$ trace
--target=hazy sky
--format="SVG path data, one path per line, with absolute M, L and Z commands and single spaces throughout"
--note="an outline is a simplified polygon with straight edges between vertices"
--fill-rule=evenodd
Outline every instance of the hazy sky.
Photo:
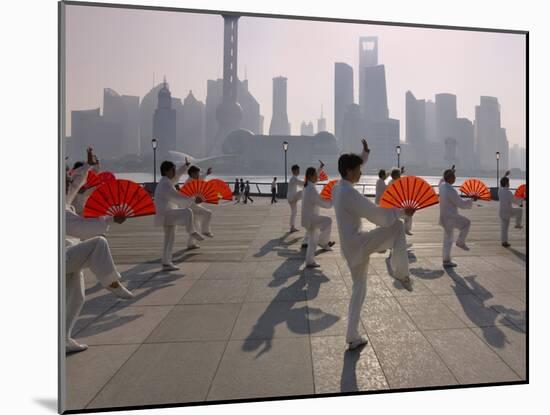
M 316 122 L 323 105 L 328 129 L 333 132 L 334 62 L 346 62 L 354 68 L 355 101 L 358 102 L 358 44 L 360 36 L 379 36 L 379 63 L 385 65 L 390 116 L 401 120 L 401 139 L 405 140 L 405 92 L 410 89 L 417 98 L 434 99 L 435 93 L 446 92 L 457 94 L 458 116 L 473 119 L 480 95 L 497 96 L 501 105 L 502 126 L 507 129 L 509 142 L 525 146 L 525 40 L 524 35 L 398 27 L 375 25 L 242 17 L 239 21 L 238 75 L 243 80 L 246 67 L 250 90 L 260 104 L 260 110 L 264 118 L 264 131 L 268 131 L 271 119 L 272 95 L 272 77 L 282 75 L 288 78 L 288 114 L 293 134 L 298 134 L 302 120 Z M 67 115 L 72 110 L 96 108 L 102 105 L 103 87 L 109 87 L 121 94 L 144 96 L 165 74 L 173 96 L 184 98 L 191 89 L 195 96 L 204 102 L 206 95 L 206 80 L 221 77 L 223 56 L 223 18 L 218 15 L 212 15 L 75 6 L 67 6 Z

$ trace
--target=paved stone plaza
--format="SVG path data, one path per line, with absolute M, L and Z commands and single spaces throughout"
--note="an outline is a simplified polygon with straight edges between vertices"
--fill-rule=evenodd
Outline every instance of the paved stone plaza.
M 347 352 L 344 334 L 352 278 L 338 250 L 317 256 L 321 269 L 304 270 L 304 251 L 299 249 L 303 232 L 288 235 L 289 206 L 284 200 L 271 206 L 268 199 L 258 198 L 255 204 L 212 206 L 214 239 L 202 242 L 199 250 L 185 251 L 187 235 L 182 229 L 176 237 L 175 260 L 181 271 L 162 274 L 159 263 L 163 237 L 161 229 L 153 227 L 151 217 L 131 219 L 122 225 L 112 225 L 108 238 L 117 264 L 136 300 L 120 301 L 99 286 L 87 272 L 87 301 L 75 330 L 77 340 L 91 346 L 87 351 L 67 356 L 67 409 L 93 408 L 377 390 L 523 380 L 526 375 L 526 285 L 525 230 L 510 229 L 511 249 L 501 248 L 497 202 L 478 202 L 472 211 L 463 211 L 472 221 L 468 252 L 453 247 L 457 268 L 445 271 L 441 266 L 442 229 L 437 224 L 438 206 L 418 212 L 414 218 L 410 263 L 413 292 L 409 292 L 388 274 L 385 255 L 372 255 L 369 269 L 368 292 L 362 315 L 362 329 L 368 334 L 369 344 L 360 351 Z M 333 210 L 327 212 L 333 216 L 333 239 L 339 241 Z

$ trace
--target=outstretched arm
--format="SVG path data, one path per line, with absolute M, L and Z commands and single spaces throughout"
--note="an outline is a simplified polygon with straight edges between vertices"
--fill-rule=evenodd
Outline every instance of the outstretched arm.
M 347 204 L 354 213 L 358 216 L 366 219 L 378 226 L 387 227 L 392 225 L 404 213 L 402 209 L 392 208 L 383 208 L 379 207 L 355 190 L 350 193 L 350 200 Z

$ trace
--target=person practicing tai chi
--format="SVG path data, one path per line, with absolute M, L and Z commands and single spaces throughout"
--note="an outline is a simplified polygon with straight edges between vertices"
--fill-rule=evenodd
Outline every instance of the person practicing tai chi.
M 375 200 L 375 205 L 379 205 L 383 194 L 387 186 L 385 181 L 387 178 L 387 174 L 385 170 L 384 169 L 380 169 L 378 173 L 378 177 L 379 177 L 376 183 Z
M 187 197 L 174 188 L 179 179 L 187 170 L 189 166 L 189 161 L 177 169 L 172 161 L 163 161 L 160 167 L 161 177 L 156 187 L 154 195 L 154 200 L 156 211 L 154 222 L 156 226 L 162 226 L 164 231 L 164 246 L 162 260 L 162 266 L 164 271 L 172 271 L 180 269 L 172 263 L 172 251 L 175 238 L 176 225 L 184 226 L 189 235 L 195 240 L 201 241 L 205 238 L 196 231 L 194 223 L 194 214 L 191 206 L 202 203 L 202 199 L 199 197 L 194 198 Z
M 135 296 L 120 283 L 121 277 L 115 266 L 108 243 L 104 236 L 112 222 L 123 223 L 125 218 L 115 218 L 107 216 L 96 218 L 84 218 L 76 213 L 72 204 L 76 194 L 85 182 L 88 170 L 98 162 L 93 154 L 92 149 L 88 149 L 88 162 L 83 164 L 76 169 L 71 176 L 66 175 L 66 194 L 65 217 L 66 233 L 65 237 L 66 255 L 65 267 L 66 283 L 66 352 L 70 353 L 87 350 L 88 346 L 84 344 L 79 344 L 72 336 L 72 331 L 83 307 L 85 299 L 85 282 L 82 270 L 88 268 L 103 287 L 118 297 L 124 299 L 131 299 Z
M 508 176 L 505 176 L 500 179 L 500 187 L 498 192 L 499 202 L 499 214 L 501 221 L 501 242 L 503 247 L 509 247 L 511 246 L 508 240 L 508 232 L 510 221 L 513 217 L 515 220 L 515 229 L 523 229 L 522 222 L 523 209 L 520 207 L 513 207 L 513 204 L 521 205 L 523 199 L 516 198 L 509 188 L 509 180 Z
M 194 224 L 195 227 L 201 234 L 210 238 L 215 237 L 211 231 L 210 226 L 212 215 L 212 211 L 199 204 L 191 204 L 190 208 L 193 212 Z M 188 169 L 188 174 L 189 176 L 185 182 L 184 185 L 193 180 L 203 180 L 212 173 L 212 168 L 209 167 L 205 173 L 201 173 L 201 169 L 197 166 L 192 165 Z M 188 249 L 198 249 L 200 246 L 195 242 L 196 238 L 190 233 L 187 246 Z
M 459 214 L 457 209 L 470 209 L 472 206 L 472 200 L 468 200 L 461 198 L 456 189 L 452 186 L 456 180 L 455 172 L 452 168 L 444 171 L 443 177 L 444 181 L 439 187 L 439 195 L 440 217 L 439 224 L 444 228 L 443 247 L 443 267 L 455 267 L 458 265 L 451 261 L 451 252 L 454 236 L 454 229 L 459 229 L 459 234 L 455 245 L 465 250 L 470 250 L 466 244 L 466 238 L 469 232 L 471 223 L 469 219 Z M 477 197 L 473 197 L 473 201 L 477 201 Z
M 300 169 L 299 165 L 292 165 L 291 170 L 292 174 L 288 182 L 287 199 L 290 206 L 291 213 L 290 218 L 290 234 L 298 231 L 295 223 L 296 221 L 298 200 L 299 201 L 303 198 L 303 190 L 298 190 L 299 186 L 303 187 L 306 182 L 298 178 L 300 174 Z M 320 161 L 320 165 L 317 172 L 319 173 L 324 166 L 324 162 Z
M 405 171 L 405 169 L 403 165 L 400 169 L 396 168 L 392 169 L 391 174 L 391 179 L 388 184 L 388 186 L 390 185 L 401 177 Z M 412 229 L 412 216 L 406 216 L 403 218 L 405 226 L 405 231 L 406 235 L 412 236 L 413 235 L 411 231 Z
M 301 215 L 301 222 L 306 231 L 309 240 L 306 252 L 306 267 L 319 267 L 320 265 L 316 262 L 314 257 L 317 244 L 325 251 L 330 251 L 335 242 L 330 240 L 331 234 L 332 220 L 330 217 L 320 215 L 320 208 L 330 209 L 332 206 L 332 202 L 321 198 L 316 188 L 315 184 L 318 180 L 318 175 L 317 170 L 313 167 L 306 168 L 306 176 L 304 185 Z

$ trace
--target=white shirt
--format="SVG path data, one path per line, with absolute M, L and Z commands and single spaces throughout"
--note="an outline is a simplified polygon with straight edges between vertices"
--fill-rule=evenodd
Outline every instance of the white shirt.
M 77 194 L 80 189 L 85 183 L 87 179 L 88 171 L 94 166 L 84 163 L 83 165 L 73 170 L 70 177 L 71 177 L 72 181 L 68 189 L 66 197 L 66 205 L 68 206 L 72 205 Z
M 175 185 L 179 180 L 179 179 L 187 170 L 187 166 L 183 165 L 176 172 L 175 176 L 171 179 L 166 176 L 162 176 L 156 187 L 154 195 L 154 199 L 156 210 L 154 221 L 155 226 L 163 226 L 165 222 L 165 215 L 166 211 L 178 208 L 178 206 L 185 208 L 189 208 L 194 202 L 192 198 L 187 197 L 175 189 Z
M 65 233 L 67 238 L 73 238 L 77 240 L 83 240 L 106 234 L 109 228 L 109 226 L 113 221 L 113 217 L 109 216 L 104 216 L 96 218 L 86 218 L 75 213 L 72 207 L 67 207 L 65 210 L 65 226 L 66 228 Z
M 512 204 L 516 204 L 519 205 L 523 199 L 516 198 L 510 189 L 506 187 L 500 187 L 498 191 L 499 203 L 499 215 L 501 219 L 510 219 L 512 211 Z
M 292 175 L 288 183 L 287 199 L 290 203 L 291 202 L 295 201 L 296 194 L 298 193 L 298 186 L 304 186 L 305 182 L 294 175 Z
M 370 233 L 366 232 L 362 232 L 362 218 L 365 218 L 376 225 L 383 227 L 388 227 L 394 224 L 403 214 L 403 210 L 396 208 L 382 208 L 377 206 L 357 191 L 351 182 L 342 179 L 332 188 L 332 196 L 340 238 L 340 245 L 342 254 L 347 261 L 350 267 L 356 266 L 365 260 L 364 254 L 361 248 L 368 239 Z
M 378 205 L 387 186 L 384 179 L 379 178 L 377 181 L 376 185 L 375 202 Z
M 307 229 L 310 228 L 311 224 L 312 218 L 316 216 L 319 216 L 321 207 L 328 209 L 332 207 L 332 202 L 328 200 L 322 199 L 319 194 L 314 183 L 309 183 L 304 187 L 303 194 L 301 216 L 301 222 L 303 227 Z
M 453 186 L 447 182 L 443 182 L 439 187 L 439 195 L 440 217 L 439 224 L 445 228 L 452 227 L 454 224 L 454 220 L 458 215 L 458 208 L 463 209 L 468 209 L 472 207 L 472 200 L 466 200 L 461 197 Z

